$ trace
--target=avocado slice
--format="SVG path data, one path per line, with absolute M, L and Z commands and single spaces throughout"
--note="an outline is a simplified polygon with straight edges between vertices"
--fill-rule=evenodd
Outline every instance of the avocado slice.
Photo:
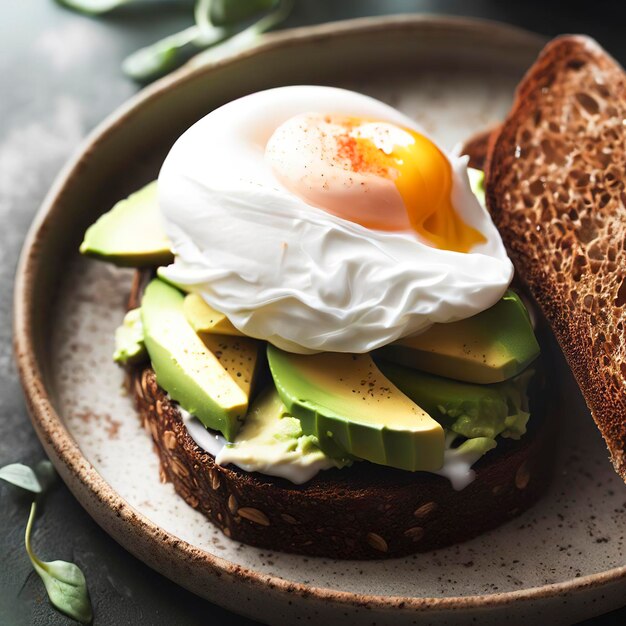
M 485 207 L 485 176 L 483 171 L 473 168 L 468 167 L 467 171 L 471 189 L 474 194 L 477 198 L 481 206 Z
M 317 437 L 303 433 L 300 421 L 288 413 L 272 383 L 255 398 L 246 417 L 245 422 L 238 434 L 234 443 L 224 446 L 216 458 L 216 462 L 221 465 L 232 463 L 247 471 L 255 471 L 283 477 L 297 484 L 302 484 L 314 476 L 321 469 L 340 468 L 353 464 L 349 458 L 338 459 L 330 458 L 318 447 Z
M 157 200 L 157 182 L 153 181 L 127 198 L 118 202 L 111 210 L 101 216 L 86 232 L 79 250 L 82 254 L 110 262 L 118 266 L 141 267 L 167 265 L 173 261 L 170 242 L 165 233 L 161 224 Z
M 141 320 L 141 312 L 139 308 L 132 309 L 127 312 L 121 325 L 116 329 L 115 336 L 115 351 L 113 357 L 113 361 L 123 364 L 134 364 L 139 363 L 147 358 L 147 354 L 144 342 L 143 328 Z
M 381 358 L 437 375 L 472 383 L 487 384 L 504 381 L 520 373 L 539 355 L 540 351 L 528 313 L 518 295 L 509 289 L 503 298 L 492 307 L 470 318 L 446 324 L 436 324 L 421 334 L 404 338 L 377 351 L 377 355 Z
M 158 384 L 186 410 L 198 417 L 206 427 L 222 432 L 226 439 L 233 440 L 246 414 L 259 352 L 259 342 L 248 338 L 214 338 L 216 342 L 205 342 L 204 338 L 197 334 L 186 320 L 183 310 L 184 294 L 159 279 L 153 279 L 146 288 L 143 298 L 141 308 L 145 344 L 156 374 Z M 234 339 L 237 343 L 236 347 L 230 342 Z
M 349 455 L 376 463 L 411 471 L 439 469 L 443 465 L 444 435 L 442 427 L 382 375 L 368 354 L 358 355 L 339 353 L 323 353 L 312 355 L 303 355 L 288 353 L 268 344 L 268 362 L 278 392 L 289 413 L 301 421 L 303 433 L 317 436 L 319 447 L 328 455 L 337 458 Z
M 259 363 L 260 342 L 246 337 L 228 336 L 200 333 L 198 334 L 207 349 L 216 357 L 220 364 L 249 399 L 251 393 Z
M 479 385 L 461 382 L 425 373 L 393 363 L 382 361 L 377 363 L 382 372 L 404 393 L 423 408 L 448 430 L 470 439 L 481 437 L 493 439 L 500 435 L 517 439 L 524 434 L 529 417 L 527 399 L 527 385 L 535 371 L 526 371 L 511 381 L 492 385 Z
M 214 309 L 197 294 L 192 294 L 186 295 L 183 306 L 186 318 L 196 332 L 236 336 L 244 336 L 229 320 L 224 314 L 220 313 Z

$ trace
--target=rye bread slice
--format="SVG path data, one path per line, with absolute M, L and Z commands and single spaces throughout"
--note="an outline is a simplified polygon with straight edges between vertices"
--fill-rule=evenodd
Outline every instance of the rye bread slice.
M 487 204 L 519 274 L 524 279 L 550 324 L 596 422 L 606 442 L 616 471 L 626 480 L 626 341 L 625 337 L 626 269 L 626 73 L 595 41 L 583 36 L 563 36 L 550 42 L 519 85 L 514 104 L 499 133 L 492 137 L 487 166 Z
M 187 503 L 200 511 L 232 539 L 267 549 L 333 558 L 350 559 L 391 558 L 434 549 L 467 540 L 498 526 L 531 507 L 547 488 L 552 471 L 556 426 L 553 403 L 545 394 L 546 385 L 541 374 L 537 377 L 537 392 L 531 396 L 531 417 L 528 433 L 519 441 L 501 440 L 496 448 L 475 465 L 476 479 L 462 491 L 455 491 L 447 479 L 422 472 L 413 473 L 363 462 L 356 463 L 350 468 L 323 471 L 305 485 L 295 485 L 286 480 L 244 471 L 234 466 L 218 466 L 212 455 L 197 446 L 188 433 L 177 407 L 157 384 L 154 372 L 148 364 L 128 368 L 127 382 L 143 425 L 152 438 L 159 458 L 161 480 L 170 482 Z M 142 291 L 150 277 L 150 272 L 137 272 L 130 300 L 131 308 L 139 304 Z

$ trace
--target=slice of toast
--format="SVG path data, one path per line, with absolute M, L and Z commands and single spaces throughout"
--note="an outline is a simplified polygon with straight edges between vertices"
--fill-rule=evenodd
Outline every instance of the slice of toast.
M 491 138 L 487 166 L 487 204 L 519 274 L 526 283 L 548 319 L 608 447 L 615 470 L 626 480 L 626 312 L 626 76 L 622 68 L 594 40 L 579 36 L 566 36 L 550 41 L 518 87 L 515 102 L 499 133 Z
M 342 469 L 324 470 L 304 485 L 295 485 L 286 480 L 216 464 L 214 457 L 196 444 L 187 431 L 178 408 L 158 385 L 150 365 L 129 366 L 127 381 L 143 425 L 153 439 L 160 462 L 161 480 L 170 482 L 187 503 L 201 512 L 232 539 L 267 549 L 340 559 L 370 559 L 395 557 L 435 549 L 466 540 L 494 528 L 518 515 L 535 503 L 548 486 L 552 470 L 556 423 L 553 400 L 538 391 L 531 395 L 531 418 L 528 432 L 518 441 L 502 439 L 498 446 L 475 465 L 476 479 L 462 491 L 455 491 L 446 478 L 422 472 L 409 472 L 364 462 Z M 130 308 L 137 307 L 151 273 L 137 272 L 130 298 Z M 550 388 L 539 375 L 538 388 Z
M 303 485 L 295 485 L 286 480 L 243 470 L 231 465 L 217 465 L 213 456 L 198 446 L 188 433 L 177 407 L 157 384 L 151 367 L 129 369 L 128 382 L 143 425 L 153 438 L 160 461 L 161 480 L 170 482 L 187 503 L 201 512 L 232 539 L 266 549 L 341 559 L 369 559 L 397 557 L 430 550 L 467 540 L 498 526 L 528 509 L 545 492 L 551 476 L 556 419 L 537 392 L 531 404 L 532 417 L 528 432 L 518 441 L 505 439 L 475 465 L 476 479 L 462 491 L 455 491 L 446 478 L 422 472 L 408 472 L 361 461 L 348 468 L 325 470 Z

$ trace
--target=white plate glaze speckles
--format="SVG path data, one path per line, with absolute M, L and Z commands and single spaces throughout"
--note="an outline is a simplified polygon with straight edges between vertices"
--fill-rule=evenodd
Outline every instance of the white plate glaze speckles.
M 77 161 L 63 172 L 32 230 L 22 260 L 16 296 L 16 353 L 36 430 L 66 482 L 94 518 L 129 550 L 177 582 L 214 601 L 261 620 L 280 624 L 327 620 L 331 623 L 426 623 L 526 621 L 531 617 L 552 623 L 576 621 L 623 604 L 626 593 L 623 538 L 626 527 L 626 487 L 611 468 L 603 442 L 563 366 L 561 397 L 567 404 L 555 479 L 547 496 L 530 511 L 501 528 L 464 545 L 388 562 L 338 562 L 262 551 L 230 541 L 175 495 L 171 485 L 159 483 L 158 461 L 122 387 L 123 373 L 110 361 L 114 329 L 122 318 L 132 273 L 78 257 L 75 251 L 83 228 L 113 201 L 156 174 L 160 159 L 177 134 L 205 112 L 227 100 L 264 87 L 294 83 L 336 84 L 374 95 L 414 117 L 448 147 L 501 118 L 509 105 L 515 84 L 541 45 L 536 37 L 500 25 L 434 18 L 393 19 L 330 25 L 274 36 L 260 49 L 214 66 L 186 69 L 150 88 L 98 129 Z

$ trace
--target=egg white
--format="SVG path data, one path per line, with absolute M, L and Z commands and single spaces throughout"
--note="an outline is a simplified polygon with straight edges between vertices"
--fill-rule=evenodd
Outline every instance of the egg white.
M 343 89 L 315 86 L 290 86 L 259 92 L 231 102 L 205 116 L 178 139 L 165 160 L 158 180 L 159 200 L 165 229 L 173 244 L 176 262 L 160 271 L 165 278 L 201 296 L 245 334 L 270 341 L 278 347 L 295 352 L 332 351 L 362 353 L 423 330 L 436 322 L 450 322 L 469 317 L 495 304 L 511 281 L 513 268 L 492 220 L 471 192 L 467 175 L 467 158 L 448 154 L 453 170 L 452 203 L 463 220 L 481 232 L 487 240 L 467 254 L 435 249 L 411 234 L 371 230 L 311 206 L 279 185 L 264 159 L 264 147 L 275 128 L 296 114 L 317 112 L 375 119 L 425 132 L 408 117 L 375 99 Z

